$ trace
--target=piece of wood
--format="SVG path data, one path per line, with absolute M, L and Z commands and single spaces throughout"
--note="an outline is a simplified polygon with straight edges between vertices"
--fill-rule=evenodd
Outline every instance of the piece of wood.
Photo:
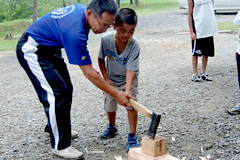
M 140 113 L 144 116 L 149 118 L 152 119 L 152 111 L 151 111 L 144 106 L 140 104 L 132 99 L 129 99 L 129 103 Z
M 155 157 L 148 155 L 144 153 L 142 153 L 142 148 L 140 147 L 136 148 L 131 148 L 128 153 L 128 160 L 179 160 L 179 159 L 168 154 L 163 154 L 159 156 Z
M 166 154 L 167 152 L 167 139 L 165 137 L 157 135 L 156 134 L 154 139 L 150 139 L 149 137 L 143 137 L 142 140 L 142 152 L 144 153 L 155 157 L 158 156 L 162 154 Z

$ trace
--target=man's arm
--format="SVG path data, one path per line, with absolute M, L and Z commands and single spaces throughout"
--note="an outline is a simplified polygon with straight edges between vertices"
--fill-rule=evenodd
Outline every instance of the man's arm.
M 126 93 L 118 91 L 118 90 L 111 86 L 100 76 L 99 72 L 94 69 L 91 64 L 87 65 L 80 65 L 80 67 L 83 73 L 88 80 L 89 80 L 96 86 L 103 91 L 107 93 L 113 97 L 118 103 L 118 104 L 122 105 L 126 107 L 131 107 L 130 103 L 129 103 L 128 99 L 132 98 L 132 96 Z
M 191 39 L 194 40 L 196 39 L 196 35 L 193 30 L 193 21 L 192 17 L 193 11 L 193 1 L 192 0 L 188 0 L 188 21 L 191 37 Z
M 105 60 L 101 58 L 98 58 L 98 61 L 99 67 L 101 71 L 103 77 L 105 81 L 109 84 L 113 86 L 113 84 L 111 80 L 109 78 L 107 74 L 105 64 Z

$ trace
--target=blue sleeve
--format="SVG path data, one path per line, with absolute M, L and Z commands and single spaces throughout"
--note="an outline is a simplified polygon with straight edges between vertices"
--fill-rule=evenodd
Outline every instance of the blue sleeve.
M 79 23 L 75 24 L 77 25 L 72 25 L 68 30 L 61 35 L 61 40 L 65 49 L 68 59 L 68 60 L 70 64 L 79 65 L 87 65 L 92 63 L 91 58 L 89 54 L 89 52 L 87 48 L 87 43 L 89 30 L 87 30 L 81 29 L 83 28 L 79 26 Z

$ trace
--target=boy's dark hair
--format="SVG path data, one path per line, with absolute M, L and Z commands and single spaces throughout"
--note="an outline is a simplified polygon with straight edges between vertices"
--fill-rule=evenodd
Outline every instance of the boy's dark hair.
M 91 10 L 92 11 L 94 16 L 101 17 L 102 13 L 106 11 L 107 12 L 114 15 L 116 14 L 118 7 L 115 1 L 113 0 L 92 0 L 89 5 L 88 4 L 87 10 Z
M 115 20 L 115 25 L 118 26 L 122 24 L 122 23 L 126 23 L 132 25 L 132 24 L 137 25 L 137 15 L 134 10 L 127 8 L 123 8 L 121 9 L 117 12 L 117 16 Z

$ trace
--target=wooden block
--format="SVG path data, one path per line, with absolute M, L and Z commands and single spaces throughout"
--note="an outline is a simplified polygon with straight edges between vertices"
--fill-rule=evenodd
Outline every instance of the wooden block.
M 167 152 L 167 139 L 164 137 L 157 135 L 156 134 L 154 140 L 149 138 L 150 137 L 143 137 L 142 140 L 142 152 L 149 155 L 154 156 L 158 156 L 162 154 L 166 154 Z
M 179 159 L 168 154 L 163 154 L 159 156 L 154 157 L 146 154 L 144 153 L 142 153 L 142 148 L 140 147 L 136 148 L 131 148 L 128 153 L 128 160 L 179 160 Z

